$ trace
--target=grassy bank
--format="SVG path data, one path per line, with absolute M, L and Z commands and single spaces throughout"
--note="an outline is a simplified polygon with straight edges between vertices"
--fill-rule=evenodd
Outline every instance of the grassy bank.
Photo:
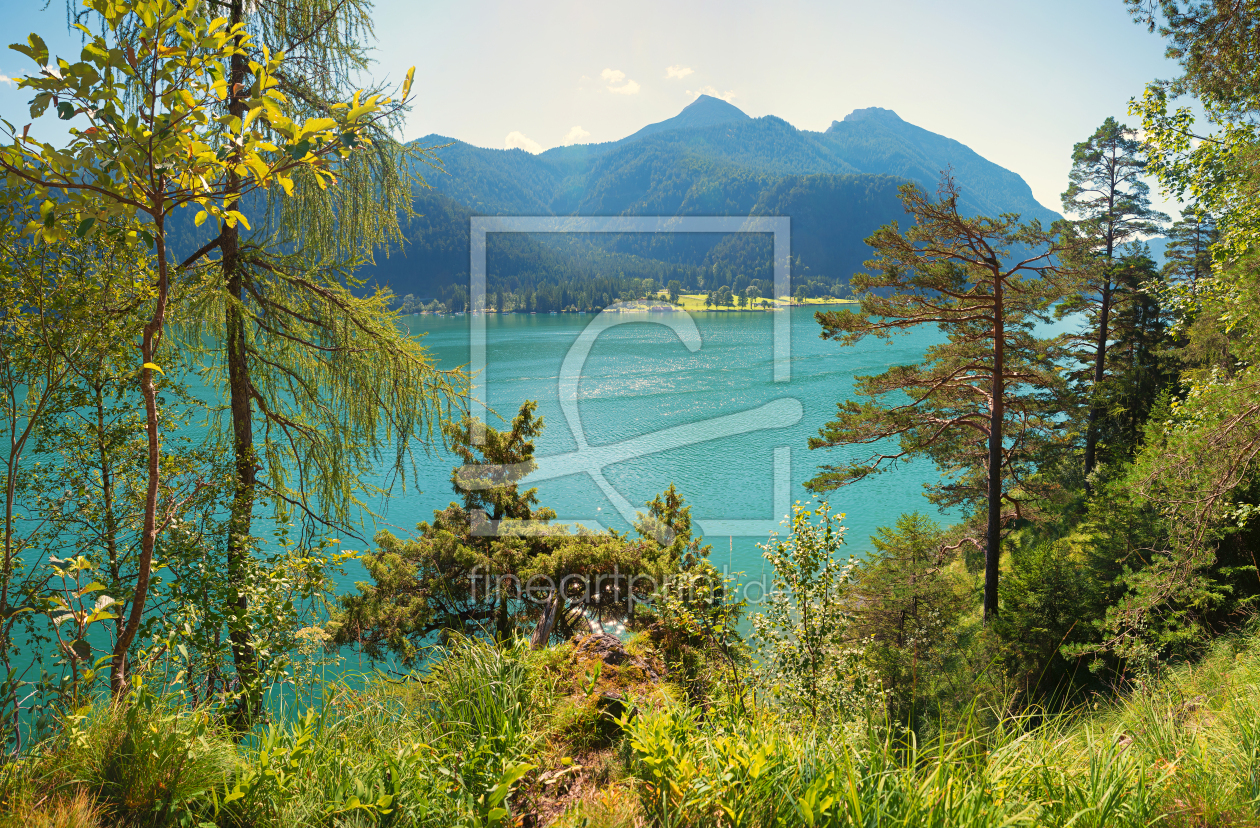
M 665 656 L 643 640 L 619 666 L 567 644 L 541 652 L 464 642 L 453 646 L 422 679 L 378 683 L 362 693 L 331 685 L 317 708 L 299 710 L 241 741 L 215 726 L 211 712 L 184 710 L 175 697 L 140 688 L 123 705 L 89 708 L 35 754 L 7 766 L 0 782 L 0 826 L 194 825 L 199 826 L 503 825 L 624 826 L 876 826 L 1215 826 L 1260 824 L 1260 640 L 1241 637 L 1219 640 L 1205 659 L 1136 685 L 1131 693 L 1064 714 L 1003 716 L 986 707 L 924 740 L 861 716 L 827 727 L 740 702 L 715 679 L 697 693 L 696 670 L 677 666 L 664 681 L 654 677 Z

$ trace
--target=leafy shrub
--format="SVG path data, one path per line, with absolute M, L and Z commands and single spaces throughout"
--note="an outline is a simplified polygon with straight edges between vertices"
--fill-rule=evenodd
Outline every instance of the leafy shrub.
M 774 569 L 772 587 L 766 597 L 764 611 L 751 616 L 753 631 L 752 642 L 760 663 L 756 679 L 768 696 L 789 711 L 807 714 L 813 723 L 843 721 L 846 717 L 869 713 L 877 687 L 863 663 L 862 652 L 853 642 L 853 607 L 849 593 L 856 564 L 851 560 L 843 564 L 835 556 L 843 542 L 844 529 L 825 502 L 812 511 L 798 504 L 794 504 L 789 537 L 763 545 L 764 556 Z M 809 519 L 818 516 L 816 525 Z

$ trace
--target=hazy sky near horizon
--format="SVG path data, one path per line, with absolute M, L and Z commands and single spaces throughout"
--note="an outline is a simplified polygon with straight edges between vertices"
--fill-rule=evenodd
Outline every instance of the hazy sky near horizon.
M 1109 114 L 1132 124 L 1126 107 L 1150 79 L 1174 76 L 1177 67 L 1163 57 L 1164 42 L 1130 19 L 1122 0 L 1056 0 L 1052 2 L 889 0 L 882 2 L 687 2 L 592 3 L 575 0 L 530 4 L 476 0 L 452 3 L 376 0 L 378 77 L 400 81 L 409 66 L 416 65 L 416 99 L 405 130 L 408 140 L 436 133 L 486 147 L 518 146 L 534 151 L 563 144 L 617 140 L 648 124 L 672 117 L 702 92 L 727 99 L 753 117 L 773 114 L 804 130 L 822 130 L 858 107 L 890 108 L 907 121 L 962 142 L 986 158 L 1022 175 L 1043 205 L 1059 211 L 1073 144 L 1086 138 Z M 5 28 L 11 42 L 35 30 L 66 58 L 77 57 L 79 38 L 66 35 L 64 4 L 10 1 Z M 29 69 L 27 58 L 9 51 L 0 60 L 0 115 L 20 126 L 28 120 L 25 95 L 6 80 Z

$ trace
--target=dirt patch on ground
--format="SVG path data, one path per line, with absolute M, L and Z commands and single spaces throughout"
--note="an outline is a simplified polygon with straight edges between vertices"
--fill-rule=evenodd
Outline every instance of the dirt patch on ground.
M 662 684 L 666 671 L 658 658 L 629 651 L 622 640 L 604 633 L 576 637 L 558 648 L 548 670 L 555 682 L 555 697 L 550 742 L 538 767 L 523 779 L 517 794 L 520 825 L 540 827 L 554 824 L 572 809 L 624 812 L 626 826 L 637 823 L 637 799 L 626 775 L 621 746 L 624 723 L 634 719 L 641 704 L 663 701 Z

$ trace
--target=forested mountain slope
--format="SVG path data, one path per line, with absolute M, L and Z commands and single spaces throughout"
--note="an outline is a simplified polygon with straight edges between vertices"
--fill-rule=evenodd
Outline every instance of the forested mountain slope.
M 402 294 L 437 295 L 467 280 L 469 215 L 641 215 L 645 216 L 784 215 L 793 218 L 794 275 L 830 285 L 843 284 L 869 255 L 863 241 L 876 227 L 903 216 L 895 188 L 908 180 L 934 191 L 942 171 L 951 171 L 961 182 L 965 212 L 992 214 L 1015 212 L 1047 222 L 1058 216 L 1036 202 L 1028 185 L 1016 174 L 990 162 L 958 142 L 907 123 L 887 109 L 857 109 L 824 132 L 803 131 L 772 115 L 754 119 L 726 101 L 703 95 L 673 118 L 652 124 L 617 142 L 554 148 L 536 155 L 517 149 L 486 149 L 434 134 L 418 140 L 441 164 L 417 168 L 429 187 L 416 190 L 416 207 L 423 215 L 410 224 L 406 246 L 368 269 L 368 276 Z M 677 275 L 687 288 L 700 289 L 770 276 L 767 239 L 709 236 L 639 237 L 637 236 L 491 240 L 489 266 L 491 289 L 534 290 L 541 281 Z

